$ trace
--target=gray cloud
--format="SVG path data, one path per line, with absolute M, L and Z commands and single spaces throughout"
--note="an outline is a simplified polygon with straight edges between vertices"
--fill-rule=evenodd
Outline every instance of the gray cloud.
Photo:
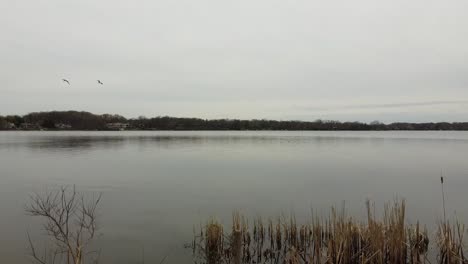
M 418 102 L 396 103 L 369 104 L 348 105 L 334 106 L 317 107 L 311 106 L 303 106 L 297 107 L 300 109 L 317 111 L 336 110 L 363 109 L 374 109 L 397 108 L 402 108 L 400 109 L 408 108 L 429 106 L 446 105 L 468 105 L 468 100 L 455 100 L 453 101 L 436 101 Z
M 0 0 L 0 99 L 0 114 L 25 113 L 31 111 L 76 109 L 99 113 L 108 112 L 130 116 L 163 114 L 181 116 L 244 118 L 278 118 L 307 115 L 313 110 L 320 110 L 320 118 L 337 117 L 359 120 L 367 117 L 363 111 L 380 110 L 390 119 L 444 117 L 455 121 L 468 115 L 468 108 L 458 101 L 468 97 L 468 28 L 468 1 L 404 0 L 381 1 L 367 0 L 345 1 L 276 0 L 236 1 L 202 0 L 142 0 L 137 3 L 121 0 L 70 0 L 26 1 Z M 69 78 L 73 84 L 69 88 L 62 85 L 60 78 Z M 290 105 L 317 106 L 317 109 L 301 109 Z M 104 80 L 105 86 L 96 86 L 96 79 Z M 435 110 L 427 111 L 429 106 L 438 106 Z M 347 115 L 337 115 L 340 110 Z

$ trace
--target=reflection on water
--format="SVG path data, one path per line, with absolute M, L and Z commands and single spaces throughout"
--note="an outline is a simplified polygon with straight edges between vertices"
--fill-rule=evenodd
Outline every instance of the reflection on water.
M 165 263 L 190 263 L 190 253 L 183 249 L 183 244 L 192 238 L 192 226 L 214 215 L 229 223 L 232 210 L 239 209 L 250 215 L 274 216 L 294 211 L 299 220 L 307 218 L 312 207 L 319 213 L 325 213 L 330 205 L 338 205 L 345 201 L 350 212 L 358 217 L 364 213 L 364 200 L 371 197 L 379 206 L 397 196 L 407 198 L 409 223 L 417 218 L 430 225 L 440 216 L 440 187 L 438 178 L 442 170 L 446 178 L 447 210 L 452 213 L 456 209 L 458 218 L 467 219 L 466 190 L 468 183 L 468 164 L 465 159 L 468 148 L 468 132 L 279 132 L 260 131 L 256 132 L 0 132 L 0 139 L 0 255 L 9 263 L 27 263 L 25 233 L 28 228 L 33 234 L 39 224 L 25 215 L 23 209 L 30 193 L 62 185 L 75 185 L 86 192 L 102 192 L 104 196 L 100 213 L 101 237 L 98 244 L 102 251 L 102 263 L 135 263 L 141 259 L 141 250 L 145 247 L 145 260 L 150 263 L 169 255 Z
M 382 144 L 387 141 L 398 142 L 413 142 L 438 141 L 444 140 L 459 143 L 468 143 L 468 137 L 466 133 L 443 132 L 444 134 L 429 132 L 400 132 L 393 133 L 389 132 L 277 132 L 267 131 L 263 132 L 235 132 L 229 131 L 227 132 L 125 132 L 121 133 L 111 132 L 18 132 L 14 134 L 10 132 L 3 133 L 2 137 L 8 140 L 0 140 L 0 148 L 25 148 L 42 151 L 80 151 L 88 149 L 117 148 L 121 147 L 125 144 L 136 144 L 143 146 L 168 148 L 172 146 L 203 144 L 267 144 L 302 144 L 313 141 L 314 144 L 333 144 L 333 142 L 345 141 L 349 143 L 356 142 L 366 142 L 374 144 Z

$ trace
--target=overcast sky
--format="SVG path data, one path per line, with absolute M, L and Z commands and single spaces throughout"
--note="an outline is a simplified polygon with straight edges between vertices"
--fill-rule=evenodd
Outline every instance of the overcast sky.
M 118 113 L 128 117 L 165 115 L 210 118 L 259 118 L 311 120 L 324 119 L 371 121 L 468 121 L 468 1 L 396 0 L 332 0 L 328 1 L 296 0 L 144 0 L 140 1 L 104 0 L 0 0 L 0 114 L 23 114 L 33 111 L 64 110 L 82 110 L 98 113 Z M 62 77 L 68 79 L 71 85 L 61 82 Z M 105 84 L 98 85 L 97 78 Z

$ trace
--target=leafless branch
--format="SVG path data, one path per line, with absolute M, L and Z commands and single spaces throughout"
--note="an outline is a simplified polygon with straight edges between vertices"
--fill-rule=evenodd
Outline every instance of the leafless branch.
M 94 239 L 97 228 L 96 210 L 102 197 L 102 194 L 90 201 L 87 200 L 83 194 L 77 192 L 75 186 L 71 189 L 62 186 L 58 191 L 49 192 L 43 195 L 35 194 L 31 196 L 31 202 L 25 211 L 32 216 L 38 216 L 45 220 L 44 229 L 49 237 L 51 237 L 54 243 L 53 257 L 48 260 L 46 256 L 38 256 L 36 249 L 29 235 L 28 238 L 31 249 L 31 255 L 39 264 L 50 264 L 55 262 L 57 258 L 61 257 L 66 259 L 66 263 L 83 264 L 83 257 L 89 254 L 86 251 L 88 244 Z

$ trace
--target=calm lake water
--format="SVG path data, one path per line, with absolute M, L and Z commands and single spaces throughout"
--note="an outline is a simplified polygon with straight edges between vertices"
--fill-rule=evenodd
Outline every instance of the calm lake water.
M 3 263 L 29 263 L 26 231 L 30 232 L 38 245 L 47 238 L 42 235 L 40 220 L 26 215 L 24 209 L 30 194 L 43 192 L 65 185 L 76 185 L 77 189 L 87 193 L 102 192 L 103 198 L 99 211 L 100 236 L 97 245 L 101 250 L 101 263 L 140 263 L 144 255 L 145 263 L 157 263 L 166 255 L 166 263 L 191 263 L 191 251 L 184 248 L 184 243 L 191 242 L 193 226 L 204 222 L 211 216 L 217 216 L 224 223 L 230 223 L 232 211 L 236 209 L 250 216 L 277 216 L 294 212 L 300 223 L 310 216 L 312 207 L 316 213 L 328 214 L 331 205 L 341 206 L 344 200 L 349 213 L 359 219 L 365 216 L 365 199 L 370 198 L 379 208 L 398 197 L 407 199 L 408 222 L 413 223 L 418 219 L 430 226 L 442 217 L 440 175 L 444 173 L 447 211 L 451 217 L 457 217 L 468 224 L 468 132 L 432 132 L 0 132 L 0 255 Z

